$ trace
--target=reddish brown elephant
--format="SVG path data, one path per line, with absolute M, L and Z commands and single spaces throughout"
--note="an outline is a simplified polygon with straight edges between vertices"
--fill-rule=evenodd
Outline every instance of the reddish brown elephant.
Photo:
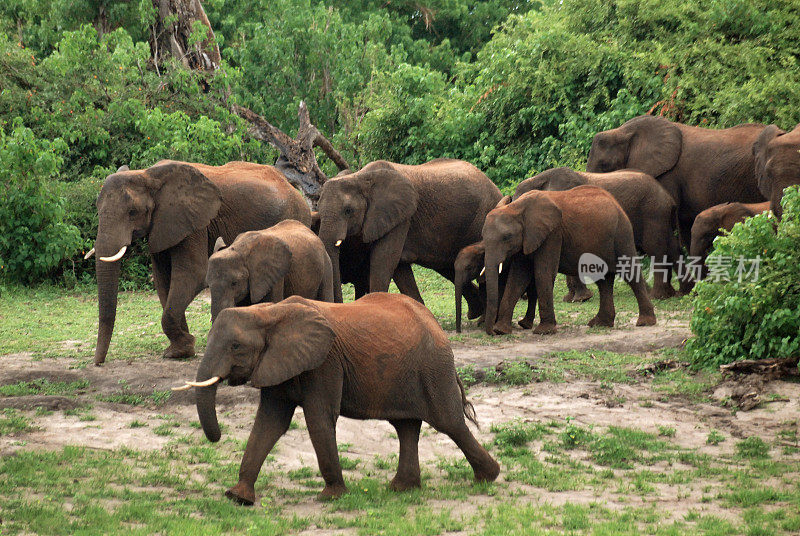
M 97 200 L 99 222 L 96 242 L 99 313 L 99 326 L 95 357 L 96 366 L 104 362 L 112 336 L 116 315 L 120 260 L 134 239 L 146 236 L 152 260 L 154 281 L 163 311 L 161 327 L 171 342 L 163 357 L 182 358 L 194 356 L 194 338 L 189 332 L 185 316 L 186 307 L 204 287 L 208 261 L 218 236 L 229 244 L 241 232 L 266 228 L 286 219 L 295 219 L 306 225 L 310 224 L 310 211 L 303 198 L 274 167 L 243 162 L 232 162 L 220 167 L 171 161 L 163 161 L 145 170 L 122 169 L 105 180 Z
M 255 499 L 254 485 L 263 462 L 279 438 L 288 430 L 296 407 L 302 407 L 325 486 L 319 498 L 337 497 L 346 492 L 337 450 L 336 423 L 339 416 L 360 419 L 386 419 L 395 427 L 400 445 L 398 471 L 390 486 L 397 491 L 421 486 L 418 456 L 418 440 L 422 421 L 451 437 L 464 453 L 478 481 L 492 481 L 499 475 L 499 465 L 470 433 L 464 418 L 475 421 L 474 411 L 457 376 L 449 340 L 431 313 L 422 305 L 405 295 L 374 293 L 348 304 L 333 304 L 292 297 L 277 304 L 264 304 L 222 310 L 209 333 L 207 350 L 197 372 L 197 411 L 205 434 L 212 442 L 220 439 L 215 402 L 218 381 L 227 380 L 232 386 L 247 383 L 261 390 L 260 403 L 239 473 L 239 482 L 225 494 L 239 502 L 252 505 Z
M 493 209 L 487 216 L 482 232 L 485 249 L 487 296 L 485 327 L 488 335 L 511 333 L 511 319 L 515 305 L 527 288 L 530 313 L 534 301 L 538 300 L 540 311 L 540 324 L 535 328 L 534 333 L 553 333 L 557 329 L 553 303 L 553 288 L 557 272 L 572 276 L 579 276 L 579 263 L 587 263 L 581 256 L 591 254 L 608 269 L 596 282 L 601 299 L 598 314 L 589 322 L 590 326 L 613 326 L 615 317 L 613 298 L 613 283 L 619 260 L 631 259 L 636 255 L 632 227 L 622 208 L 608 192 L 596 186 L 582 186 L 566 191 L 530 191 L 509 204 Z M 637 300 L 639 311 L 638 326 L 656 324 L 655 313 L 642 277 L 632 277 L 627 281 Z M 498 285 L 499 265 L 509 259 L 511 265 L 502 299 L 498 309 Z M 530 328 L 533 318 L 531 313 L 519 325 Z

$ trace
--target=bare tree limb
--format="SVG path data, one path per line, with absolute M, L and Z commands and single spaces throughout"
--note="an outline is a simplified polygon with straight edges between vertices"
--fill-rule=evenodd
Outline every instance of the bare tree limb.
M 297 138 L 293 139 L 271 124 L 265 119 L 248 108 L 233 104 L 232 111 L 250 123 L 250 134 L 257 139 L 269 143 L 278 149 L 281 154 L 274 165 L 288 178 L 289 182 L 299 188 L 311 201 L 312 207 L 316 207 L 321 187 L 329 179 L 320 168 L 317 162 L 313 147 L 317 146 L 336 164 L 339 170 L 349 170 L 349 166 L 342 156 L 311 122 L 306 104 L 301 101 L 298 114 L 299 125 Z

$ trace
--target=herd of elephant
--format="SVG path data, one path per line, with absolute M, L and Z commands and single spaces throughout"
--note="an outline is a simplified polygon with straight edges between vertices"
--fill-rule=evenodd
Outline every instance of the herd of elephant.
M 645 114 L 594 136 L 585 172 L 554 168 L 519 183 L 513 196 L 504 196 L 490 179 L 469 162 L 441 158 L 418 166 L 375 161 L 355 173 L 343 174 L 324 183 L 315 212 L 275 167 L 235 161 L 220 167 L 163 160 L 145 171 L 122 168 L 106 179 L 97 200 L 99 223 L 96 243 L 99 319 L 95 365 L 105 362 L 115 322 L 120 261 L 134 238 L 146 237 L 152 260 L 153 278 L 163 310 L 162 327 L 170 342 L 163 357 L 186 358 L 196 353 L 185 317 L 186 306 L 207 286 L 211 294 L 212 326 L 196 380 L 198 414 L 207 438 L 215 442 L 220 436 L 215 407 L 216 386 L 223 379 L 233 386 L 248 382 L 261 389 L 261 400 L 236 485 L 226 493 L 241 503 L 253 504 L 255 479 L 270 449 L 288 428 L 296 406 L 302 406 L 325 484 L 322 497 L 339 496 L 345 489 L 336 449 L 335 424 L 337 416 L 388 419 L 396 429 L 400 444 L 399 468 L 391 487 L 398 489 L 419 486 L 418 437 L 422 420 L 450 436 L 466 455 L 478 480 L 494 480 L 500 467 L 470 433 L 464 420 L 475 418 L 456 373 L 447 337 L 424 305 L 410 266 L 417 264 L 436 271 L 456 285 L 456 328 L 461 329 L 461 300 L 467 299 L 469 319 L 482 316 L 487 334 L 509 334 L 515 303 L 527 292 L 529 309 L 519 325 L 532 329 L 538 302 L 540 322 L 533 331 L 550 334 L 557 328 L 552 293 L 557 272 L 568 276 L 568 301 L 580 301 L 592 296 L 578 275 L 579 258 L 587 252 L 602 260 L 610 271 L 596 281 L 601 303 L 590 325 L 614 326 L 613 286 L 617 261 L 643 253 L 677 268 L 683 246 L 693 255 L 704 256 L 720 227 L 728 229 L 747 216 L 771 209 L 778 219 L 783 188 L 800 182 L 800 125 L 787 133 L 774 126 L 748 124 L 720 130 L 704 129 Z M 670 268 L 655 279 L 652 291 L 641 278 L 627 278 L 639 306 L 638 326 L 656 323 L 651 300 L 674 296 Z M 356 302 L 342 305 L 342 283 L 353 283 Z M 689 292 L 694 281 L 683 274 L 678 292 Z M 392 279 L 403 295 L 386 294 Z

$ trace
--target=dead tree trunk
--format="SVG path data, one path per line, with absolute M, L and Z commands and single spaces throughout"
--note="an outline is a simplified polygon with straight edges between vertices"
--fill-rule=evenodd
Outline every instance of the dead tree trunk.
M 157 67 L 167 55 L 171 55 L 180 61 L 186 68 L 213 71 L 219 67 L 221 60 L 220 51 L 215 39 L 213 30 L 202 6 L 200 0 L 152 0 L 154 6 L 158 11 L 156 21 L 151 29 L 150 44 L 153 61 Z M 205 38 L 197 43 L 192 40 L 192 33 L 203 25 L 206 29 Z
M 231 110 L 250 123 L 250 134 L 257 139 L 269 143 L 279 150 L 281 154 L 274 165 L 286 176 L 290 183 L 299 188 L 311 202 L 312 208 L 316 208 L 321 188 L 328 178 L 320 168 L 317 162 L 313 147 L 319 147 L 337 166 L 340 171 L 349 170 L 349 166 L 343 157 L 310 121 L 309 113 L 305 103 L 301 101 L 298 114 L 299 124 L 297 138 L 293 139 L 271 124 L 265 119 L 247 108 L 234 104 Z

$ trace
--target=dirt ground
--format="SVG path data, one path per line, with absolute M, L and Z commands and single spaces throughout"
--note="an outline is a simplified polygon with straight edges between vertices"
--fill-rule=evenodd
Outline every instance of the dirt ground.
M 734 412 L 718 403 L 693 403 L 682 397 L 661 397 L 644 376 L 639 381 L 608 386 L 595 381 L 539 382 L 520 387 L 475 385 L 467 389 L 482 428 L 474 432 L 482 442 L 491 441 L 490 425 L 517 419 L 542 423 L 571 417 L 576 424 L 599 427 L 617 425 L 658 433 L 659 426 L 675 428 L 673 443 L 713 454 L 733 451 L 733 440 L 717 446 L 705 444 L 711 428 L 735 438 L 759 436 L 771 443 L 777 431 L 800 413 L 800 384 L 780 381 L 770 382 L 767 391 L 775 394 L 770 401 L 750 411 Z M 105 366 L 74 369 L 75 360 L 65 358 L 34 360 L 27 354 L 5 355 L 0 373 L 0 385 L 45 378 L 54 381 L 90 380 L 90 387 L 80 396 L 28 396 L 0 398 L 0 407 L 66 409 L 92 403 L 95 420 L 85 422 L 59 411 L 34 419 L 38 429 L 22 436 L 0 437 L 0 457 L 21 449 L 57 449 L 65 445 L 81 445 L 96 449 L 113 449 L 122 445 L 138 449 L 160 449 L 173 438 L 152 433 L 160 414 L 170 414 L 186 425 L 197 421 L 192 391 L 174 392 L 162 407 L 128 405 L 97 401 L 97 395 L 118 393 L 126 381 L 129 393 L 148 395 L 181 384 L 183 379 L 193 378 L 198 361 L 180 362 L 157 359 L 108 362 Z M 452 343 L 457 366 L 491 367 L 504 360 L 523 358 L 533 363 L 553 352 L 572 349 L 610 350 L 621 353 L 647 354 L 664 347 L 679 347 L 690 334 L 685 322 L 667 321 L 658 326 L 633 329 L 626 327 L 598 333 L 579 327 L 563 329 L 554 336 L 525 335 L 512 341 L 489 345 Z M 390 424 L 379 421 L 362 422 L 341 418 L 337 428 L 337 442 L 351 444 L 345 456 L 370 461 L 377 455 L 386 457 L 397 453 L 397 442 Z M 228 434 L 245 441 L 253 420 L 258 393 L 252 388 L 224 386 L 218 390 L 218 412 Z M 279 442 L 268 467 L 283 473 L 305 466 L 316 468 L 316 459 L 303 422 L 301 409 L 295 414 L 300 426 L 289 431 Z M 534 501 L 543 501 L 554 505 L 602 501 L 609 507 L 636 506 L 642 497 L 632 496 L 623 502 L 590 489 L 556 493 L 510 481 L 512 489 Z M 435 478 L 442 478 L 437 461 L 458 459 L 462 456 L 450 439 L 424 425 L 420 446 L 420 461 Z M 700 491 L 680 497 L 675 488 L 665 485 L 658 490 L 657 503 L 668 503 L 676 518 L 693 509 L 726 517 L 732 513 L 700 501 Z M 287 503 L 286 508 L 301 515 L 321 507 L 312 500 Z M 442 505 L 450 508 L 477 509 L 487 497 L 471 495 L 469 505 Z M 731 385 L 721 384 L 711 398 L 719 400 L 730 395 Z M 132 421 L 148 422 L 146 427 L 130 428 Z M 297 485 L 287 479 L 276 486 Z M 190 433 L 202 436 L 201 429 L 191 429 Z

